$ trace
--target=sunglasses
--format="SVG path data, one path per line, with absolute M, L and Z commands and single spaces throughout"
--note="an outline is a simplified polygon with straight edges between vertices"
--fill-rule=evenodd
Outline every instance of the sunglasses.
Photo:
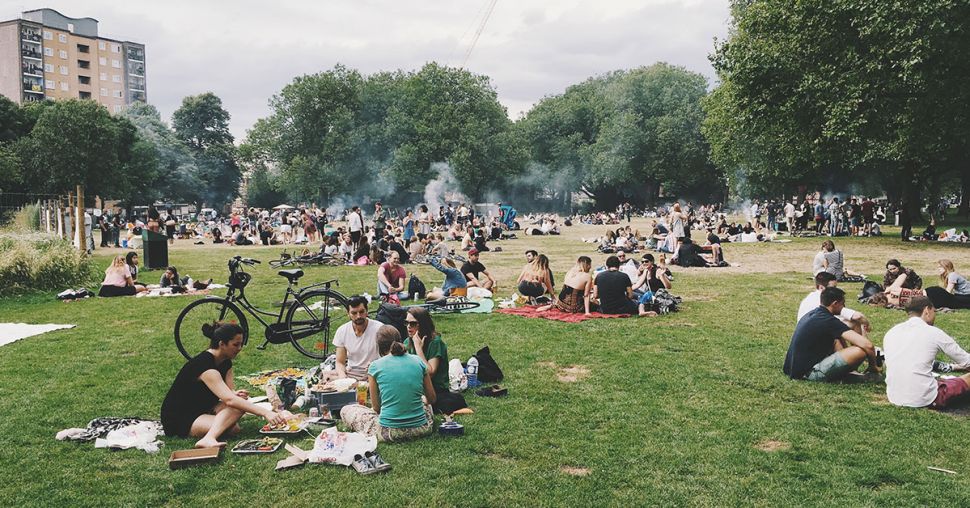
M 405 320 L 406 325 L 407 327 L 418 326 L 418 321 L 414 320 Z

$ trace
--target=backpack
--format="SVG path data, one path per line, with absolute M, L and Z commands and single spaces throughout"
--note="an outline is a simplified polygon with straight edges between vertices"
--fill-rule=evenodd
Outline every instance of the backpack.
M 410 277 L 408 285 L 408 294 L 412 296 L 412 298 L 419 299 L 417 298 L 424 299 L 426 296 L 427 290 L 425 285 L 417 276 L 412 274 Z
M 882 286 L 875 282 L 871 281 L 865 281 L 862 291 L 858 297 L 858 301 L 864 303 L 868 303 L 868 300 L 877 294 L 882 292 L 883 290 Z
M 408 336 L 407 327 L 405 321 L 407 313 L 407 309 L 400 306 L 388 303 L 381 303 L 375 317 L 376 320 L 384 324 L 393 326 L 400 332 L 402 339 Z
M 504 377 L 503 373 L 498 365 L 492 357 L 488 346 L 485 346 L 474 355 L 479 364 L 478 373 L 478 380 L 484 383 L 489 383 L 500 382 Z
M 678 311 L 678 306 L 681 302 L 681 298 L 673 295 L 666 288 L 661 288 L 654 294 L 653 303 L 653 309 L 660 314 L 663 315 Z

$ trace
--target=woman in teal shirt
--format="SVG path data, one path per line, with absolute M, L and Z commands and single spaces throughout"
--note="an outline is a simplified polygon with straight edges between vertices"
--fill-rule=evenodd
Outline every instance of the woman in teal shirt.
M 436 393 L 436 401 L 433 405 L 434 412 L 448 414 L 468 406 L 461 394 L 452 394 L 449 389 L 449 359 L 446 345 L 437 331 L 428 310 L 422 307 L 409 307 L 405 320 L 409 337 L 403 342 L 409 354 L 415 355 L 422 360 L 426 366 Z
M 356 404 L 344 406 L 341 412 L 341 418 L 353 431 L 376 436 L 379 441 L 389 442 L 402 441 L 431 434 L 433 427 L 433 416 L 431 406 L 436 400 L 435 393 L 427 367 L 417 356 L 407 354 L 399 333 L 393 326 L 384 325 L 377 331 L 377 345 L 380 358 L 372 362 L 368 368 L 368 378 L 371 400 L 371 408 Z

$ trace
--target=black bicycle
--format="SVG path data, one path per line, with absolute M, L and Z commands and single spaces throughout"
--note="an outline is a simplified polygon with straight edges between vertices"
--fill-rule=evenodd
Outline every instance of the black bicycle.
M 249 340 L 249 325 L 243 309 L 264 326 L 265 341 L 258 349 L 265 349 L 268 344 L 280 344 L 289 342 L 301 353 L 314 359 L 325 359 L 329 352 L 329 343 L 336 328 L 349 320 L 347 313 L 348 299 L 330 286 L 340 284 L 335 279 L 300 288 L 295 288 L 297 282 L 304 274 L 301 269 L 280 270 L 278 274 L 289 281 L 279 312 L 269 312 L 256 307 L 247 300 L 244 289 L 252 279 L 252 275 L 244 271 L 243 265 L 252 266 L 261 262 L 257 260 L 235 256 L 228 263 L 230 275 L 226 297 L 211 296 L 192 302 L 181 311 L 175 323 L 175 343 L 182 355 L 189 359 L 208 347 L 208 341 L 201 333 L 202 325 L 216 321 L 235 321 L 243 328 L 243 345 Z M 262 316 L 270 317 L 276 320 L 264 320 Z
M 304 250 L 303 254 L 298 255 L 294 253 L 291 255 L 284 250 L 281 254 L 279 259 L 269 261 L 269 265 L 274 268 L 280 268 L 290 266 L 297 266 L 301 267 L 306 266 L 320 265 L 331 266 L 342 266 L 347 264 L 345 259 L 322 253 L 314 253 Z

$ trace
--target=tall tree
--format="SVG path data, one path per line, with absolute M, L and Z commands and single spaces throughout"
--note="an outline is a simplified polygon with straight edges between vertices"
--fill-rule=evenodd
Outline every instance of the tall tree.
M 181 140 L 190 148 L 198 169 L 197 178 L 202 184 L 200 195 L 202 200 L 216 207 L 230 203 L 238 194 L 241 174 L 236 158 L 236 150 L 228 126 L 230 115 L 222 106 L 222 101 L 210 91 L 203 94 L 184 98 L 181 106 L 173 115 L 173 127 L 177 138 Z
M 158 200 L 196 202 L 202 198 L 201 191 L 203 186 L 197 165 L 189 149 L 162 120 L 159 112 L 155 107 L 144 103 L 135 103 L 125 110 L 124 116 L 136 127 L 141 142 L 148 145 L 144 147 L 138 147 L 139 150 L 149 150 L 154 162 L 150 179 L 142 179 L 138 188 L 134 189 L 133 196 L 137 196 L 140 202 L 151 202 Z

